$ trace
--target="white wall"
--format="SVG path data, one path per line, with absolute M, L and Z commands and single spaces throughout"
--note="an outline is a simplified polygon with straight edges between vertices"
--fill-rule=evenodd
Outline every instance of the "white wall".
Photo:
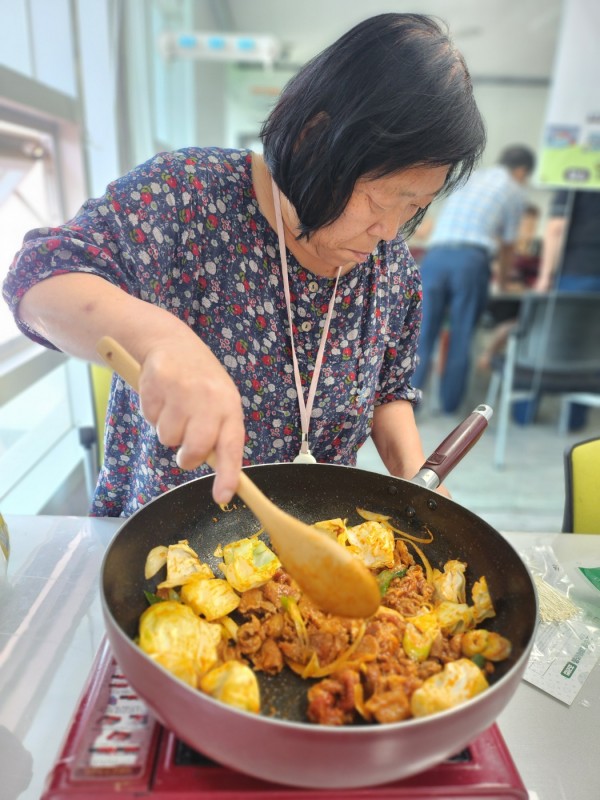
M 524 83 L 515 85 L 481 82 L 475 84 L 475 94 L 477 102 L 486 123 L 488 135 L 487 147 L 481 164 L 485 166 L 494 163 L 507 145 L 520 144 L 528 145 L 537 154 L 539 152 L 549 90 L 549 86 L 539 83 Z M 543 225 L 552 191 L 537 184 L 532 180 L 528 188 L 529 198 L 541 209 L 540 230 Z

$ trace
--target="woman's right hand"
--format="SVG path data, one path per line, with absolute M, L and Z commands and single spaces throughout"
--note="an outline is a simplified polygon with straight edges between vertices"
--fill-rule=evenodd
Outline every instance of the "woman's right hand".
M 192 470 L 205 462 L 212 452 L 216 468 L 213 496 L 217 503 L 228 503 L 236 492 L 241 468 L 245 432 L 241 399 L 237 388 L 228 373 L 209 348 L 196 336 L 190 337 L 188 331 L 174 342 L 172 338 L 153 342 L 147 351 L 142 366 L 139 387 L 141 410 L 144 416 L 155 428 L 160 442 L 167 447 L 177 449 L 177 463 L 183 470 Z

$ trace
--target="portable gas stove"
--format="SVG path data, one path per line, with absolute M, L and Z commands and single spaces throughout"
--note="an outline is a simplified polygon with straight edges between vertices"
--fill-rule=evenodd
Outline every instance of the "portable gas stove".
M 146 797 L 162 800 L 304 800 L 390 800 L 414 798 L 484 798 L 498 800 L 527 800 L 528 795 L 497 726 L 493 725 L 464 750 L 452 758 L 416 776 L 396 782 L 360 789 L 324 790 L 289 787 L 253 778 L 220 765 L 189 748 L 155 720 L 127 682 L 105 642 L 100 649 L 70 726 L 60 754 L 48 778 L 41 800 L 108 800 L 113 797 L 123 800 Z

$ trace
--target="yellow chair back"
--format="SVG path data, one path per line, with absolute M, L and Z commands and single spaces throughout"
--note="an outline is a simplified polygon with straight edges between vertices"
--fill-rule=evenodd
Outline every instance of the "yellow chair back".
M 97 436 L 98 469 L 102 465 L 104 456 L 104 432 L 108 402 L 113 373 L 112 370 L 107 367 L 95 364 L 90 364 L 90 375 L 94 408 L 95 424 Z
M 567 449 L 564 454 L 565 474 L 565 507 L 563 525 L 563 532 L 600 534 L 600 436 L 576 443 Z

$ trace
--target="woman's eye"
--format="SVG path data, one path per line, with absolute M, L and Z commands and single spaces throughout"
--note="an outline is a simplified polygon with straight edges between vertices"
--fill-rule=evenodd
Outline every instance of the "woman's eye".
M 384 213 L 388 210 L 375 201 L 375 200 L 371 199 L 370 201 L 372 209 L 377 212 L 380 213 Z

